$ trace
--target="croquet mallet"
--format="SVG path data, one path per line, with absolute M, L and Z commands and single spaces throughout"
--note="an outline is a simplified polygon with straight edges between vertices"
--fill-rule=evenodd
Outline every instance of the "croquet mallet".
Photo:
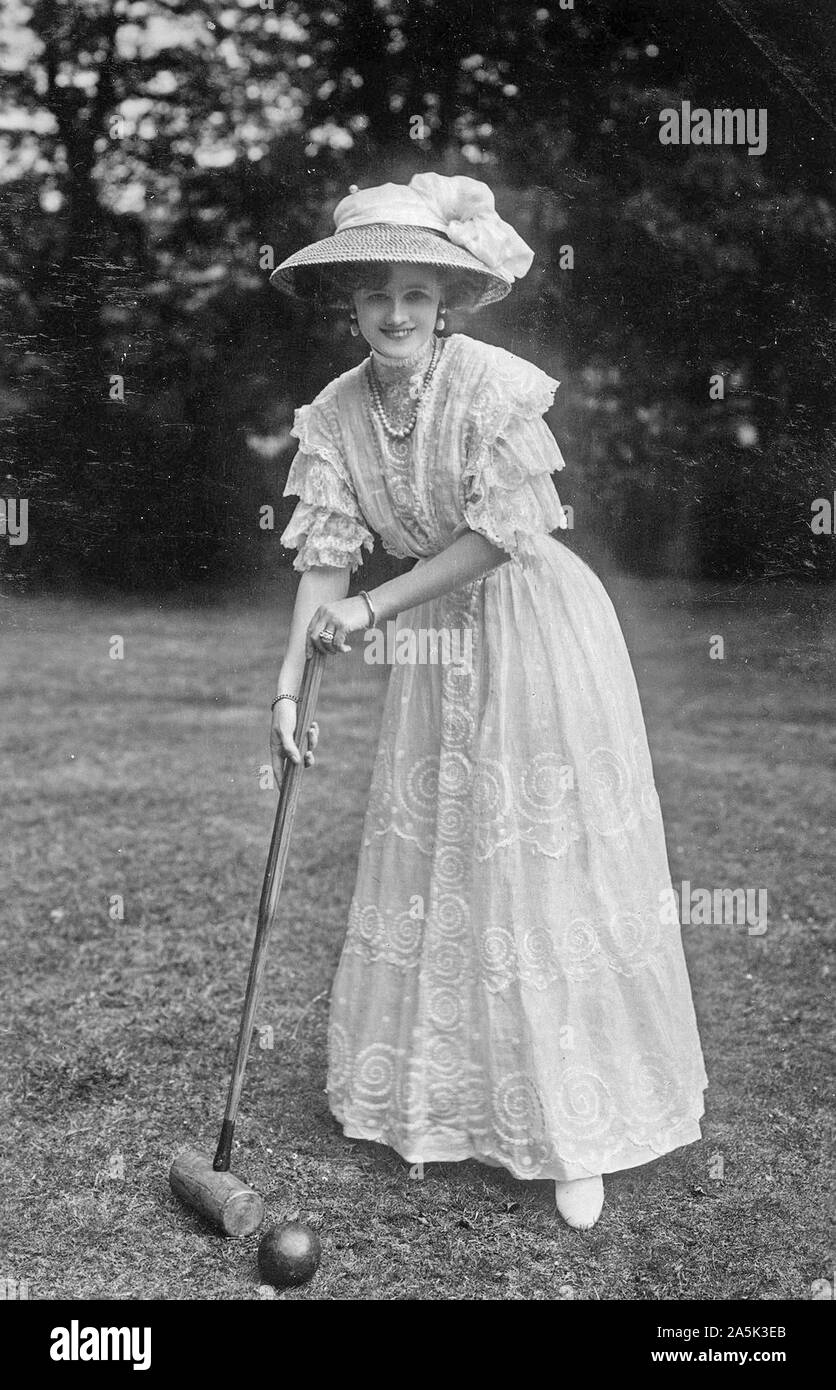
M 302 758 L 298 764 L 285 755 L 280 792 L 261 895 L 254 944 L 223 1123 L 214 1160 L 199 1150 L 188 1148 L 179 1153 L 171 1166 L 169 1178 L 172 1191 L 228 1236 L 244 1237 L 257 1229 L 264 1217 L 264 1198 L 229 1171 L 234 1132 L 253 1029 L 288 853 L 295 811 L 299 795 L 309 731 L 313 721 L 326 655 L 315 650 L 305 663 L 294 738 Z

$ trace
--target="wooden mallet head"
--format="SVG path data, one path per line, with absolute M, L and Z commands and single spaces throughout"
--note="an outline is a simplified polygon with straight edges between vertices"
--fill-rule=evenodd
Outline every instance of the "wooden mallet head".
M 173 1192 L 225 1234 L 234 1237 L 243 1237 L 252 1234 L 263 1221 L 265 1208 L 262 1196 L 228 1171 L 215 1171 L 211 1157 L 194 1149 L 185 1149 L 178 1154 L 171 1166 L 169 1180 Z

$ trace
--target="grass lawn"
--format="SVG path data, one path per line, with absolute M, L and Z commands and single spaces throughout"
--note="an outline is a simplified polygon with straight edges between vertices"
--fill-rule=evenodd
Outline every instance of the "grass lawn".
M 329 660 L 319 702 L 322 739 L 316 768 L 305 780 L 260 1019 L 273 1029 L 273 1047 L 252 1050 L 232 1167 L 266 1195 L 271 1222 L 296 1214 L 319 1229 L 325 1253 L 315 1280 L 286 1299 L 555 1299 L 810 1299 L 812 1281 L 833 1276 L 834 1248 L 828 1224 L 834 852 L 833 592 L 691 588 L 623 579 L 608 584 L 624 625 L 644 700 L 675 885 L 768 888 L 769 930 L 758 938 L 741 926 L 686 926 L 684 937 L 711 1084 L 701 1143 L 607 1180 L 608 1205 L 592 1233 L 573 1233 L 555 1217 L 550 1183 L 524 1183 L 477 1163 L 427 1165 L 423 1182 L 388 1148 L 344 1139 L 324 1098 L 327 995 L 340 950 L 388 670 L 364 664 L 359 637 L 350 657 Z M 71 600 L 4 600 L 0 614 L 4 795 L 0 818 L 3 971 L 4 1274 L 28 1281 L 31 1298 L 251 1299 L 258 1296 L 257 1239 L 224 1241 L 175 1200 L 166 1181 L 171 1157 L 184 1142 L 213 1151 L 223 1107 L 275 799 L 257 780 L 267 756 L 268 709 L 288 614 L 286 603 L 192 607 L 134 603 L 87 604 Z M 709 660 L 709 638 L 724 637 L 725 659 Z M 125 638 L 124 660 L 108 655 L 115 634 Z M 124 899 L 124 921 L 110 918 L 110 900 Z

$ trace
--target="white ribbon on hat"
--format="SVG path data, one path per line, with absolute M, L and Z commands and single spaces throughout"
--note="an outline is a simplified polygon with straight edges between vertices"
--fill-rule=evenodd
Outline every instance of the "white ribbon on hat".
M 512 227 L 497 215 L 493 193 L 483 182 L 464 176 L 445 176 L 429 172 L 413 176 L 408 186 L 419 194 L 444 222 L 446 234 L 452 242 L 471 252 L 491 270 L 510 281 L 525 275 L 533 263 L 534 252 Z
M 445 176 L 433 173 L 414 175 L 408 185 L 389 183 L 371 189 L 353 190 L 335 207 L 334 220 L 337 232 L 377 223 L 418 226 L 443 232 L 452 243 L 470 252 L 489 270 L 509 282 L 526 275 L 535 254 L 516 231 L 496 214 L 493 192 L 483 183 L 465 176 Z

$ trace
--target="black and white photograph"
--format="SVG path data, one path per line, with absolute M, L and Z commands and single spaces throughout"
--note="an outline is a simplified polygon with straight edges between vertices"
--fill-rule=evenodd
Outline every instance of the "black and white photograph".
M 172 1374 L 180 1364 L 172 1330 L 211 1303 L 218 1335 L 286 1336 L 299 1317 L 276 1302 L 556 1302 L 586 1305 L 558 1315 L 557 1331 L 603 1341 L 614 1366 L 771 1362 L 799 1374 L 827 1315 L 800 1305 L 836 1299 L 833 1187 L 836 575 L 836 351 L 833 291 L 836 26 L 826 0 L 225 0 L 6 0 L 0 19 L 0 662 L 3 1183 L 0 1288 L 41 1370 L 60 1378 L 77 1362 Z

